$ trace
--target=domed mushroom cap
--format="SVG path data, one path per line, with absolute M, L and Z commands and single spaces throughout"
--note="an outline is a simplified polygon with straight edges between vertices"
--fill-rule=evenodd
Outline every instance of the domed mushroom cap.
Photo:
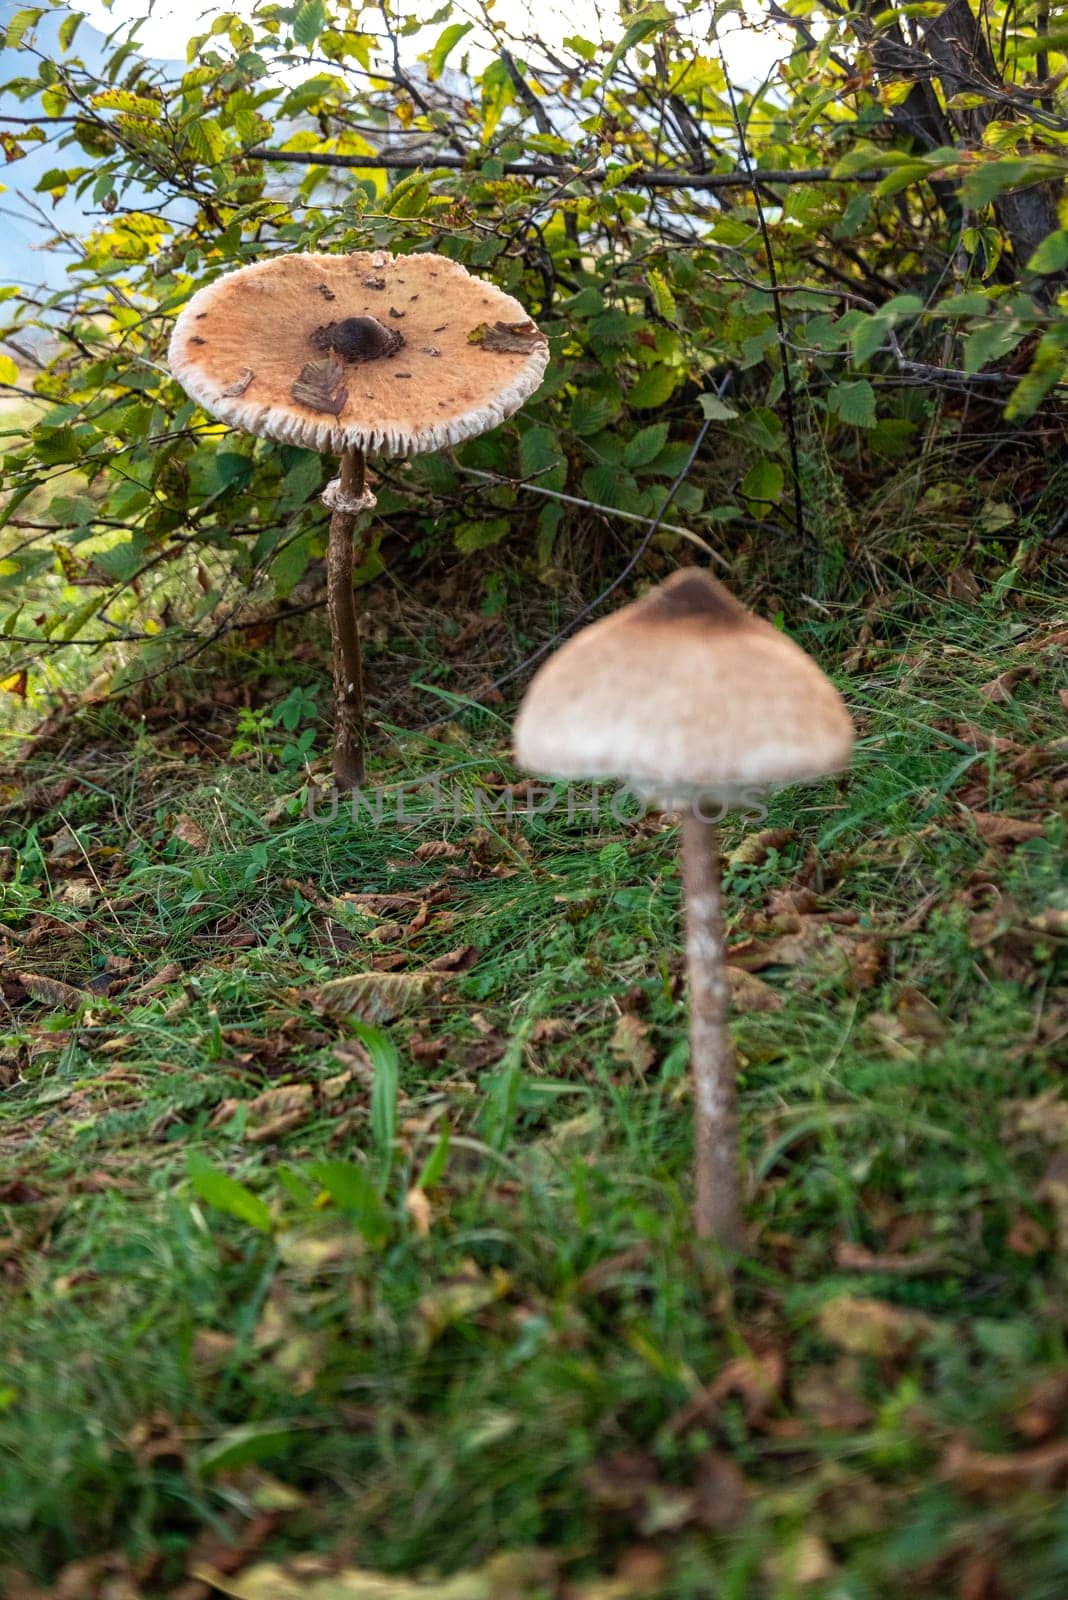
M 527 689 L 514 729 L 515 758 L 522 769 L 567 778 L 622 777 L 644 792 L 679 797 L 695 792 L 720 793 L 739 787 L 786 783 L 838 771 L 850 762 L 853 728 L 843 700 L 812 659 L 783 634 L 742 607 L 720 583 L 698 569 L 683 569 L 641 599 L 581 631 L 542 666 Z
M 350 446 L 402 456 L 438 449 L 481 434 L 511 415 L 541 383 L 548 358 L 548 343 L 516 300 L 444 256 L 427 254 L 394 257 L 384 252 L 343 254 L 291 253 L 233 271 L 200 289 L 178 315 L 168 357 L 173 375 L 206 410 L 236 428 L 279 441 L 337 453 Z

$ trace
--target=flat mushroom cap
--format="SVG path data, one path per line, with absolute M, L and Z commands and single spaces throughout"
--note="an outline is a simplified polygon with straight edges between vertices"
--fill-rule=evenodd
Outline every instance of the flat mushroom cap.
M 216 417 L 247 432 L 320 451 L 339 453 L 350 446 L 401 457 L 439 449 L 481 434 L 511 415 L 540 385 L 548 359 L 548 343 L 515 299 L 441 255 L 356 252 L 344 255 L 297 253 L 277 256 L 220 277 L 196 292 L 177 318 L 169 348 L 170 369 L 189 395 Z
M 560 648 L 538 671 L 527 690 L 514 729 L 514 752 L 521 769 L 566 778 L 623 778 L 644 793 L 678 798 L 697 793 L 722 794 L 741 787 L 788 783 L 838 771 L 849 763 L 854 728 L 840 695 L 811 658 L 778 630 L 746 610 L 722 585 L 697 568 L 680 570 L 638 601 L 589 626 Z

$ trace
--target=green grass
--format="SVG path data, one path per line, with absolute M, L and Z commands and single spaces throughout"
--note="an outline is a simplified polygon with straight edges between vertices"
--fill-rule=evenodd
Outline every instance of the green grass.
M 1032 594 L 1012 605 L 889 610 L 866 657 L 843 682 L 862 730 L 851 776 L 776 796 L 766 826 L 784 832 L 757 862 L 730 861 L 726 877 L 733 942 L 789 935 L 787 898 L 809 911 L 803 960 L 781 945 L 759 972 L 766 1009 L 736 1013 L 750 1246 L 730 1283 L 688 1229 L 690 1132 L 674 830 L 550 814 L 531 821 L 314 822 L 275 799 L 294 787 L 268 749 L 240 764 L 191 759 L 111 722 L 8 776 L 4 908 L 7 1081 L 0 1103 L 0 1254 L 5 1348 L 0 1369 L 0 1544 L 10 1567 L 47 1585 L 69 1560 L 122 1549 L 145 1595 L 177 1587 L 207 1538 L 236 1540 L 260 1507 L 277 1512 L 262 1557 L 321 1550 L 378 1571 L 427 1575 L 479 1568 L 495 1554 L 542 1545 L 575 1583 L 623 1573 L 600 1593 L 782 1600 L 996 1592 L 1053 1600 L 1068 1583 L 1068 1522 L 1058 1482 L 1033 1455 L 1058 1437 L 1065 1402 L 1033 1397 L 1064 1365 L 1063 1065 L 1066 1052 L 1063 650 L 1021 651 L 1058 612 Z M 486 716 L 476 727 L 398 740 L 374 772 L 384 785 L 447 770 L 467 795 L 506 766 L 507 723 Z M 453 955 L 421 984 L 371 979 L 353 1009 L 323 986 L 393 954 L 397 971 L 422 973 Z M 1040 822 L 1032 838 L 992 846 L 979 835 L 975 811 Z M 847 614 L 806 641 L 832 661 L 850 647 L 860 622 Z M 1037 669 L 1001 704 L 979 689 L 1021 661 Z M 744 1382 L 746 1356 L 766 1362 L 768 1392 Z M 754 833 L 733 822 L 724 832 L 728 857 Z M 966 723 L 1010 743 L 977 750 Z M 428 840 L 453 841 L 457 854 L 416 855 Z M 508 1593 L 559 1592 L 535 1578 Z

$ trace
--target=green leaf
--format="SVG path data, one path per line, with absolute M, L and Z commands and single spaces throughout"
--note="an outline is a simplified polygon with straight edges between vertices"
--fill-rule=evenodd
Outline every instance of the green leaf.
M 653 297 L 654 304 L 659 315 L 668 321 L 674 321 L 677 309 L 675 298 L 664 275 L 655 269 L 648 272 L 648 281 Z
M 1003 320 L 993 321 L 976 329 L 968 335 L 963 348 L 963 369 L 970 374 L 977 373 L 989 363 L 998 359 L 1011 352 L 1019 344 L 1029 331 L 1027 325 L 1014 318 Z
M 19 371 L 16 363 L 11 357 L 0 352 L 0 384 L 15 385 L 19 377 Z
M 399 1060 L 397 1050 L 391 1038 L 380 1028 L 355 1021 L 351 1026 L 355 1035 L 367 1048 L 374 1072 L 371 1100 L 371 1130 L 383 1162 L 384 1171 L 388 1174 L 392 1159 L 392 1147 L 396 1135 L 397 1107 L 399 1087 Z
M 440 1182 L 446 1168 L 451 1138 L 451 1129 L 448 1121 L 443 1115 L 441 1132 L 435 1145 L 425 1163 L 417 1181 L 417 1188 L 430 1189 Z
M 754 464 L 747 474 L 741 485 L 741 494 L 752 500 L 771 503 L 777 502 L 782 492 L 784 481 L 783 469 L 776 463 L 768 460 L 763 460 Z
M 400 181 L 388 195 L 383 206 L 384 211 L 391 216 L 407 219 L 416 218 L 424 212 L 430 197 L 430 183 L 428 178 L 421 173 L 411 175 Z
M 672 393 L 681 374 L 677 369 L 662 364 L 644 370 L 627 395 L 629 405 L 634 409 L 648 409 L 657 407 L 665 403 Z
M 383 1201 L 368 1171 L 357 1163 L 329 1160 L 315 1163 L 308 1168 L 309 1175 L 327 1194 L 339 1210 L 351 1215 L 358 1229 L 369 1242 L 377 1245 L 385 1242 L 390 1233 L 390 1221 Z
M 571 429 L 581 437 L 587 437 L 601 431 L 615 415 L 615 408 L 605 397 L 593 395 L 580 389 L 572 402 L 569 421 Z
M 191 152 L 200 163 L 212 167 L 222 160 L 225 153 L 225 141 L 222 131 L 217 122 L 210 119 L 195 118 L 184 125 L 184 132 Z
M 475 25 L 471 22 L 452 24 L 445 29 L 436 42 L 428 58 L 428 69 L 431 80 L 435 80 L 440 76 L 449 55 L 458 43 Z
M 1019 187 L 1026 183 L 1054 175 L 1046 165 L 1032 160 L 1013 158 L 1005 158 L 986 162 L 967 171 L 962 184 L 961 195 L 965 205 L 975 208 L 986 206 L 1007 190 Z
M 61 24 L 58 33 L 59 42 L 63 51 L 68 51 L 84 18 L 80 13 L 74 12 L 66 17 Z
M 294 41 L 300 45 L 310 46 L 322 31 L 326 18 L 325 6 L 322 0 L 306 0 L 297 8 L 292 25 Z
M 196 1464 L 201 1474 L 207 1477 L 270 1458 L 289 1455 L 297 1436 L 292 1428 L 283 1423 L 241 1424 L 229 1430 L 200 1450 L 196 1458 Z
M 193 1190 L 198 1197 L 214 1208 L 265 1233 L 271 1232 L 273 1225 L 270 1211 L 265 1202 L 241 1183 L 210 1163 L 197 1153 L 189 1153 L 188 1169 Z
M 700 406 L 704 417 L 714 420 L 728 421 L 737 417 L 738 413 L 736 409 L 723 401 L 713 394 L 705 393 L 700 396 Z
M 43 13 L 41 8 L 27 8 L 17 12 L 8 23 L 5 35 L 5 43 L 7 48 L 14 49 L 18 48 L 24 36 L 29 29 L 36 25 Z
M 932 314 L 956 317 L 989 313 L 995 307 L 992 297 L 980 291 L 968 291 L 948 296 L 931 308 Z
M 667 441 L 668 423 L 657 423 L 643 429 L 632 437 L 627 443 L 623 453 L 623 461 L 628 468 L 642 467 L 653 461 L 660 453 Z
M 537 425 L 526 430 L 519 442 L 519 458 L 521 470 L 524 476 L 545 475 L 548 470 L 557 466 L 564 460 L 563 453 L 557 435 L 553 429 L 547 426 Z
M 1040 274 L 1058 273 L 1068 267 L 1068 229 L 1062 229 L 1047 236 L 1033 253 L 1027 264 L 1027 271 Z
M 858 427 L 871 428 L 876 424 L 875 395 L 871 384 L 866 378 L 834 384 L 828 393 L 828 404 L 845 422 Z
M 632 22 L 612 52 L 602 75 L 602 82 L 607 82 L 624 56 L 637 44 L 664 26 L 669 19 L 666 15 L 648 16 Z
M 510 523 L 507 518 L 502 517 L 468 523 L 457 528 L 454 534 L 454 542 L 457 549 L 465 553 L 471 553 L 498 544 L 506 537 L 510 529 Z

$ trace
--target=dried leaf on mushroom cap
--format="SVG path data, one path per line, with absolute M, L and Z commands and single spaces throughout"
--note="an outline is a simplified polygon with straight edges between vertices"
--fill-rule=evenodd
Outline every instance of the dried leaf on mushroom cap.
M 170 369 L 189 394 L 214 415 L 243 431 L 336 454 L 351 446 L 392 455 L 410 455 L 454 445 L 497 426 L 540 386 L 548 358 L 547 342 L 514 298 L 447 258 L 432 253 L 393 257 L 384 252 L 333 255 L 312 253 L 277 256 L 218 278 L 195 294 L 177 318 L 170 345 Z M 507 330 L 496 340 L 471 339 L 480 328 Z
M 538 671 L 528 689 L 516 721 L 513 741 L 517 762 L 525 770 L 567 778 L 619 777 L 650 794 L 680 798 L 697 793 L 724 795 L 734 788 L 786 783 L 837 771 L 849 764 L 854 730 L 841 696 L 810 657 L 783 634 L 745 609 L 721 584 L 697 568 L 681 570 L 640 600 L 589 626 L 561 647 Z

